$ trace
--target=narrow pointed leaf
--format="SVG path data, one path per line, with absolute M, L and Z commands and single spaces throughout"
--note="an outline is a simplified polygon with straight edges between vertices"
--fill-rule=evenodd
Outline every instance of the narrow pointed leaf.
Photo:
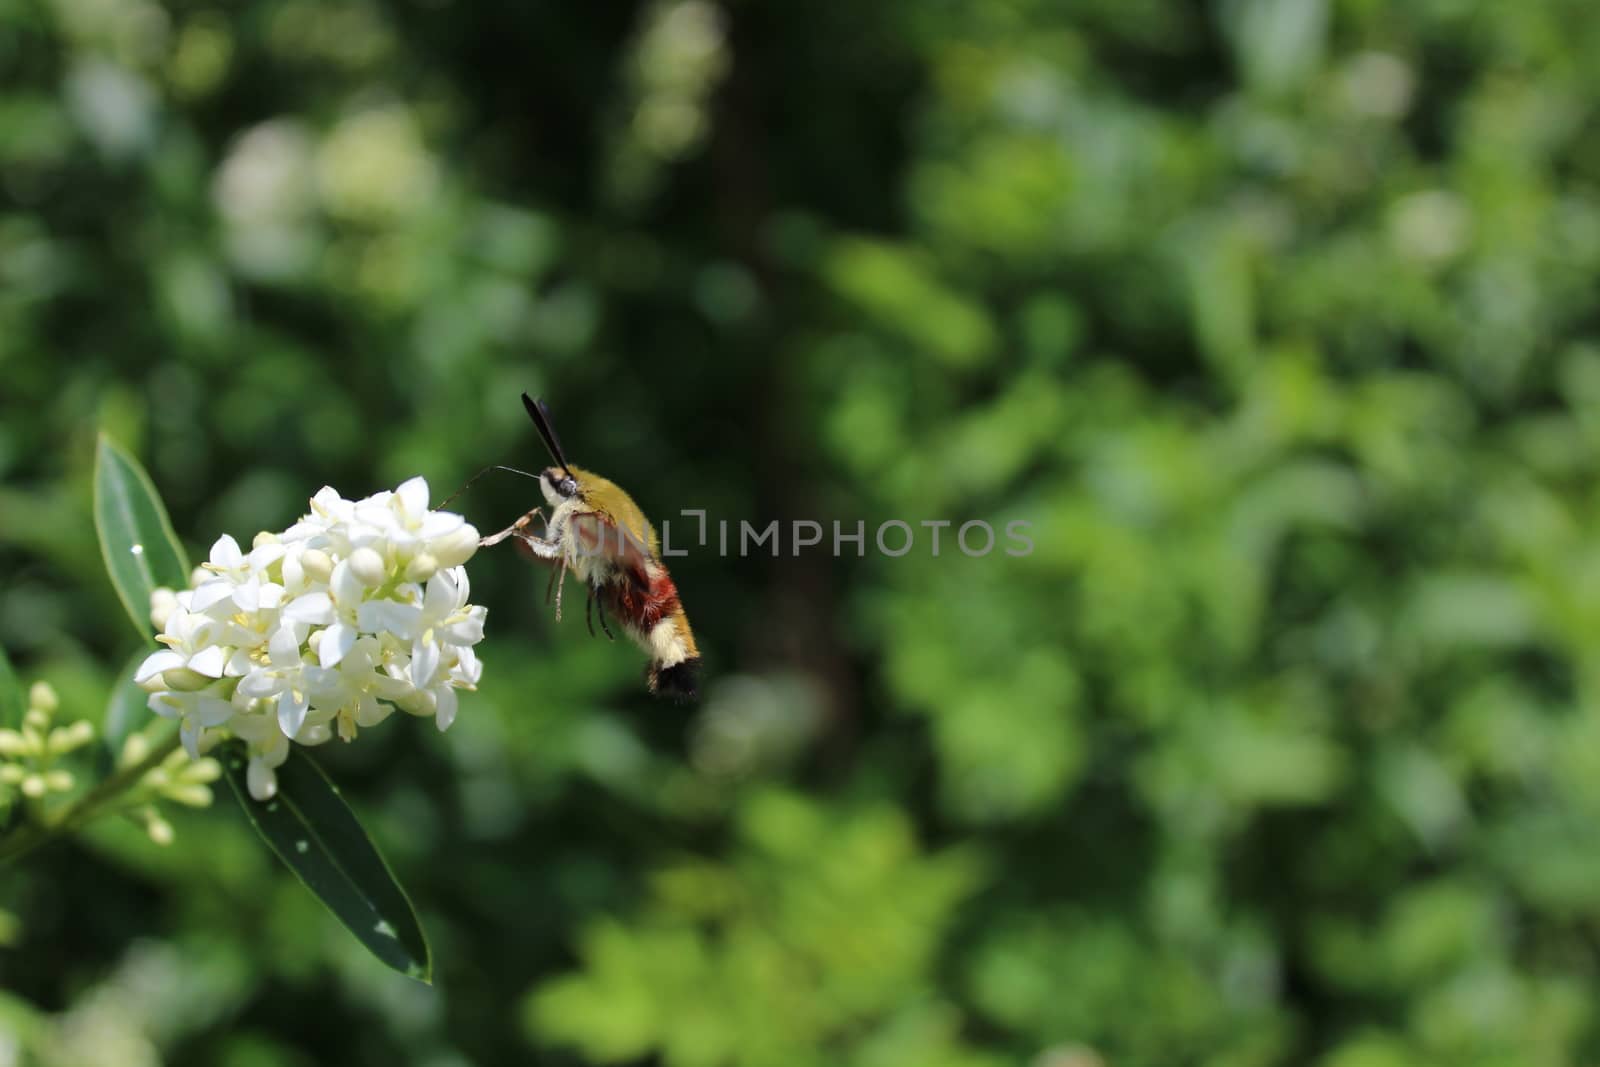
M 102 433 L 97 449 L 93 499 L 94 519 L 103 556 L 111 581 L 141 636 L 148 638 L 154 631 L 149 619 L 151 592 L 160 585 L 178 589 L 187 587 L 190 568 L 156 489 L 137 460 Z
M 232 741 L 216 751 L 228 781 L 254 828 L 291 870 L 378 959 L 399 972 L 427 983 L 432 979 L 429 946 L 409 900 L 355 816 L 314 761 L 293 747 L 287 761 L 277 769 L 278 794 L 268 802 L 252 799 L 247 785 L 248 756 L 242 743 Z
M 0 647 L 0 728 L 8 728 L 15 729 L 19 727 L 25 711 L 26 698 L 20 682 L 15 673 L 3 649 Z
M 114 766 L 129 735 L 144 727 L 153 720 L 148 706 L 149 694 L 134 681 L 135 670 L 149 653 L 142 648 L 127 660 L 114 680 L 102 721 L 100 731 L 103 744 L 102 766 L 106 768 Z

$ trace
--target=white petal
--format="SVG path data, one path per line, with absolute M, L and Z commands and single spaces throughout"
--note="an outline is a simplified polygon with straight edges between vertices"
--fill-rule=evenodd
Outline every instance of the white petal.
M 364 681 L 367 674 L 372 671 L 381 655 L 381 649 L 376 638 L 368 636 L 357 640 L 351 651 L 347 652 L 341 662 L 341 671 L 347 675 L 358 676 Z
M 227 599 L 232 595 L 234 588 L 233 583 L 225 579 L 215 579 L 204 583 L 192 591 L 190 610 L 197 613 L 206 611 L 213 606 Z
M 319 656 L 322 667 L 332 667 L 340 663 L 356 642 L 357 633 L 355 629 L 341 622 L 336 622 L 324 630 L 319 647 Z
M 474 645 L 483 639 L 486 610 L 478 608 L 465 618 L 451 624 L 442 631 L 442 639 L 447 643 L 454 645 Z
M 458 699 L 455 690 L 449 686 L 445 686 L 436 691 L 437 700 L 436 721 L 438 728 L 441 732 L 447 729 L 454 721 L 458 707 Z
M 283 608 L 282 614 L 286 619 L 318 625 L 325 625 L 332 622 L 335 617 L 334 605 L 326 592 L 316 591 L 299 596 Z
M 211 678 L 221 678 L 227 662 L 227 654 L 221 646 L 211 645 L 202 649 L 188 660 L 187 666 L 198 674 Z
M 241 678 L 235 692 L 249 699 L 258 699 L 276 695 L 285 685 L 285 681 L 272 672 L 258 667 Z
M 232 603 L 245 613 L 253 613 L 258 610 L 260 603 L 260 584 L 256 579 L 252 579 L 235 587 L 232 592 Z
M 437 644 L 430 642 L 418 642 L 414 647 L 410 670 L 412 684 L 420 689 L 428 685 L 439 664 L 440 654 Z
M 372 687 L 377 696 L 385 700 L 397 703 L 408 698 L 415 692 L 415 687 L 407 680 L 390 674 L 376 673 L 372 681 Z
M 304 696 L 296 693 L 291 689 L 287 689 L 279 695 L 278 712 L 278 723 L 285 736 L 293 738 L 304 724 L 309 705 Z
M 378 700 L 369 694 L 364 694 L 360 702 L 355 715 L 357 724 L 363 727 L 375 726 L 385 720 L 394 710 L 393 705 Z
M 362 603 L 358 610 L 358 624 L 361 631 L 371 633 L 389 632 L 408 639 L 414 634 L 422 610 L 416 606 L 387 600 L 375 600 Z
M 280 629 L 288 631 L 297 645 L 302 646 L 306 644 L 310 632 L 312 628 L 311 624 L 301 621 L 285 620 L 280 617 Z
M 247 774 L 248 789 L 252 797 L 259 802 L 271 799 L 277 792 L 277 782 L 274 770 L 266 764 L 261 757 L 253 757 L 250 762 Z
M 269 642 L 269 658 L 273 667 L 282 670 L 298 666 L 300 662 L 300 640 L 292 628 L 282 625 L 275 632 Z
M 218 698 L 202 694 L 196 702 L 195 709 L 191 717 L 205 727 L 220 726 L 234 716 L 234 710 L 231 704 Z
M 445 537 L 465 525 L 465 518 L 459 514 L 450 512 L 428 512 L 422 521 L 418 533 L 421 538 L 429 541 Z
M 211 547 L 209 561 L 213 564 L 224 569 L 235 569 L 243 562 L 243 556 L 237 543 L 230 535 L 224 534 Z
M 178 700 L 175 694 L 163 692 L 153 694 L 148 698 L 147 707 L 154 713 L 164 718 L 175 718 L 181 716 L 184 710 L 183 706 Z
M 164 649 L 150 654 L 139 666 L 135 672 L 134 678 L 136 682 L 141 682 L 164 670 L 185 665 L 185 658 L 179 653 L 169 649 Z
M 457 607 L 460 602 L 457 598 L 459 587 L 451 571 L 438 571 L 427 582 L 423 611 L 431 619 L 442 619 Z
M 284 586 L 290 589 L 297 589 L 303 584 L 305 576 L 303 566 L 300 559 L 300 554 L 296 552 L 288 555 L 283 559 L 282 572 Z
M 482 673 L 482 664 L 471 647 L 462 647 L 457 650 L 458 659 L 456 667 L 452 670 L 452 678 L 459 683 L 468 686 L 474 686 L 480 681 Z
M 283 544 L 278 542 L 269 542 L 253 548 L 247 558 L 252 570 L 259 574 L 272 564 L 283 558 L 287 550 Z
M 361 602 L 365 587 L 352 568 L 349 559 L 339 561 L 335 566 L 329 580 L 330 589 L 333 599 L 342 611 L 353 611 Z M 380 556 L 380 568 L 382 563 Z
M 259 610 L 265 611 L 278 609 L 282 602 L 285 590 L 283 586 L 276 583 L 267 582 L 260 585 Z
M 355 506 L 353 517 L 356 523 L 369 527 L 383 536 L 390 536 L 399 531 L 400 527 L 395 511 L 386 500 L 379 502 L 362 502 Z
M 408 480 L 398 487 L 395 493 L 406 516 L 418 520 L 427 512 L 428 506 L 429 489 L 426 480 L 419 476 Z
M 200 759 L 199 742 L 205 729 L 194 717 L 185 717 L 182 722 L 180 730 L 180 737 L 184 747 L 192 759 Z
M 313 707 L 322 707 L 330 698 L 336 703 L 342 694 L 344 677 L 340 671 L 327 667 L 308 665 L 303 670 L 303 684 L 311 694 Z

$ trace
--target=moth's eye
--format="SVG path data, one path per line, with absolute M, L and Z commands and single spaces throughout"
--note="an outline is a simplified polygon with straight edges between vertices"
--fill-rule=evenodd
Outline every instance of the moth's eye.
M 569 497 L 575 495 L 577 489 L 577 485 L 575 479 L 569 476 L 562 479 L 557 488 L 558 493 L 563 496 Z

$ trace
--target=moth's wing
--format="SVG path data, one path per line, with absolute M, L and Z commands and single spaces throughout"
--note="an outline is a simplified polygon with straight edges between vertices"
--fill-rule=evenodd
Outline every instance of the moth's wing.
M 570 522 L 570 528 L 581 553 L 602 556 L 615 562 L 639 589 L 648 589 L 650 584 L 648 564 L 651 559 L 649 544 L 630 534 L 624 527 L 610 521 L 597 512 L 582 512 L 574 515 Z

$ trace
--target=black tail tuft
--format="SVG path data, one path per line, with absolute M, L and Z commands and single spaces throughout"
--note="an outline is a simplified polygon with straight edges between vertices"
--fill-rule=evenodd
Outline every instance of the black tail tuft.
M 651 693 L 679 702 L 691 701 L 697 698 L 701 664 L 700 657 L 691 657 L 671 667 L 660 667 L 653 662 L 648 669 L 648 682 Z

